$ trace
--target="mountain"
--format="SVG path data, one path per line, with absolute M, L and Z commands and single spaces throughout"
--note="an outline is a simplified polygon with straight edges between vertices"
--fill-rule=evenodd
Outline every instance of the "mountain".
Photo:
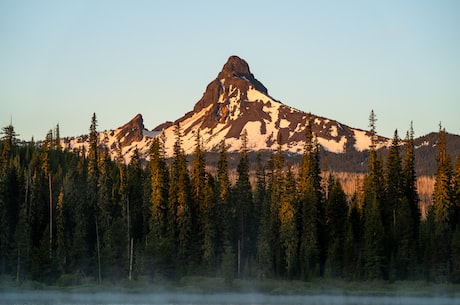
M 196 133 L 200 132 L 205 149 L 213 151 L 217 148 L 221 140 L 225 139 L 230 151 L 238 151 L 241 146 L 240 136 L 245 129 L 248 134 L 248 149 L 253 150 L 275 150 L 278 144 L 277 139 L 280 134 L 285 150 L 296 153 L 302 152 L 305 142 L 305 130 L 310 114 L 288 106 L 270 96 L 266 87 L 259 81 L 252 74 L 246 61 L 236 56 L 231 56 L 225 64 L 219 74 L 207 87 L 201 99 L 197 102 L 192 110 L 173 122 L 166 122 L 152 129 L 156 132 L 164 132 L 166 139 L 166 147 L 168 154 L 172 153 L 173 144 L 175 140 L 174 133 L 175 125 L 179 124 L 183 137 L 183 147 L 186 153 L 192 153 L 194 148 Z M 368 131 L 357 129 L 327 118 L 311 115 L 313 122 L 313 130 L 323 148 L 330 152 L 341 153 L 351 148 L 361 151 L 368 148 L 370 143 L 370 135 Z M 388 139 L 381 137 L 377 137 L 378 146 L 383 146 L 388 143 Z
M 251 73 L 248 63 L 237 56 L 231 56 L 213 81 L 209 83 L 202 97 L 194 106 L 192 110 L 176 120 L 163 123 L 151 130 L 145 128 L 141 114 L 136 115 L 131 121 L 114 130 L 99 132 L 99 141 L 110 149 L 111 156 L 115 157 L 121 152 L 126 162 L 130 161 L 133 151 L 137 148 L 142 158 L 148 158 L 149 148 L 153 138 L 164 132 L 166 155 L 171 157 L 175 138 L 174 130 L 178 124 L 182 135 L 182 147 L 187 154 L 192 154 L 195 146 L 196 135 L 199 131 L 205 150 L 216 151 L 221 141 L 225 139 L 229 152 L 237 152 L 241 146 L 240 136 L 245 129 L 248 134 L 248 147 L 250 151 L 274 150 L 278 147 L 277 138 L 281 136 L 283 150 L 294 153 L 302 153 L 305 142 L 305 128 L 310 115 L 313 123 L 312 129 L 322 147 L 328 167 L 334 170 L 355 171 L 363 171 L 371 138 L 368 131 L 350 127 L 334 120 L 314 115 L 288 106 L 270 96 L 266 87 Z M 422 171 L 431 174 L 435 158 L 436 133 L 416 139 L 417 153 L 421 159 L 418 163 L 430 169 Z M 88 135 L 60 140 L 62 146 L 68 149 L 88 149 Z M 377 148 L 384 150 L 391 143 L 389 138 L 377 136 Z M 460 144 L 451 144 L 454 153 L 460 152 Z M 451 135 L 451 142 L 460 143 L 460 136 Z
M 141 156 L 147 158 L 151 140 L 158 135 L 158 132 L 150 131 L 144 127 L 142 114 L 137 114 L 132 120 L 120 127 L 114 130 L 99 132 L 99 143 L 109 148 L 109 151 L 112 158 L 116 158 L 120 151 L 126 162 L 130 162 L 132 154 L 137 147 Z M 88 151 L 89 145 L 89 135 L 85 135 L 81 136 L 61 139 L 61 146 L 69 150 L 83 150 Z

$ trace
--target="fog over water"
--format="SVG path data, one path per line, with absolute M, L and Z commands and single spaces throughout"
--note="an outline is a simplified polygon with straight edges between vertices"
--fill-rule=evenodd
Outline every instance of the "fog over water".
M 259 305 L 279 304 L 292 305 L 297 304 L 320 305 L 455 305 L 460 304 L 460 298 L 444 297 L 424 297 L 402 296 L 360 296 L 326 295 L 289 296 L 279 295 L 247 294 L 179 294 L 161 293 L 157 294 L 129 293 L 68 293 L 44 291 L 35 291 L 31 292 L 6 292 L 0 293 L 0 304 L 19 304 L 62 305 L 66 304 L 73 305 L 81 305 L 85 304 L 92 305 L 98 304 L 105 305 L 113 304 L 126 305 L 135 305 L 146 304 L 159 305 L 163 304 L 174 305 L 195 305 L 206 304 L 225 305 L 229 304 L 242 305 L 248 304 Z

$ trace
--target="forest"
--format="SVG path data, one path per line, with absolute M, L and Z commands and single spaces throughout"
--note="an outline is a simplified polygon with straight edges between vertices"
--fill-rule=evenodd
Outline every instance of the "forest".
M 437 166 L 432 204 L 426 216 L 421 216 L 417 189 L 412 125 L 402 141 L 396 130 L 391 146 L 385 155 L 378 153 L 373 139 L 369 148 L 368 169 L 360 189 L 348 200 L 338 179 L 331 174 L 324 177 L 320 169 L 320 147 L 311 129 L 306 127 L 306 143 L 301 161 L 296 168 L 286 163 L 281 140 L 267 162 L 257 157 L 254 176 L 250 177 L 247 143 L 247 135 L 243 133 L 235 179 L 230 178 L 225 140 L 221 143 L 216 167 L 211 170 L 207 164 L 200 137 L 197 132 L 195 151 L 190 162 L 182 150 L 181 128 L 176 126 L 173 158 L 165 158 L 164 137 L 157 137 L 150 148 L 150 159 L 146 162 L 135 152 L 130 163 L 125 164 L 120 150 L 117 158 L 111 160 L 108 149 L 98 142 L 97 120 L 94 113 L 90 124 L 88 149 L 69 151 L 61 149 L 59 129 L 51 130 L 42 142 L 19 142 L 11 124 L 3 128 L 0 147 L 0 276 L 17 282 L 34 281 L 49 284 L 64 282 L 76 284 L 86 281 L 98 283 L 147 278 L 151 281 L 176 280 L 184 276 L 195 275 L 224 278 L 227 284 L 238 278 L 253 279 L 291 279 L 307 281 L 321 277 L 355 280 L 425 280 L 431 282 L 460 282 L 460 155 L 453 161 L 446 148 L 446 131 L 440 127 L 437 148 Z M 369 122 L 372 139 L 376 138 L 375 114 L 371 112 Z

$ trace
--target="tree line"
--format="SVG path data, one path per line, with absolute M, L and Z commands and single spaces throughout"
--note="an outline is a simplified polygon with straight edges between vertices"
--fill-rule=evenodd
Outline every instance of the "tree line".
M 412 124 L 403 142 L 396 131 L 390 148 L 385 156 L 376 151 L 376 117 L 371 111 L 370 120 L 371 144 L 369 148 L 369 168 L 361 188 L 349 201 L 338 180 L 332 175 L 322 179 L 320 167 L 320 148 L 311 128 L 312 121 L 305 130 L 306 143 L 300 164 L 295 168 L 286 164 L 280 138 L 278 148 L 266 163 L 258 156 L 254 180 L 250 178 L 247 142 L 247 134 L 243 131 L 235 182 L 230 179 L 225 140 L 220 143 L 218 164 L 213 172 L 207 171 L 205 153 L 198 131 L 193 158 L 189 163 L 182 148 L 181 128 L 176 126 L 172 159 L 165 157 L 164 135 L 152 141 L 149 161 L 144 165 L 136 149 L 129 164 L 125 164 L 119 147 L 117 157 L 112 160 L 108 148 L 99 143 L 96 114 L 91 119 L 88 148 L 72 151 L 61 150 L 58 125 L 39 145 L 33 141 L 19 145 L 12 124 L 4 127 L 0 147 L 0 274 L 19 282 L 31 280 L 47 283 L 77 283 L 87 280 L 96 282 L 128 280 L 144 277 L 153 280 L 174 280 L 186 275 L 199 275 L 224 278 L 229 283 L 235 278 L 275 278 L 309 280 L 319 277 L 335 277 L 353 280 L 381 279 L 388 280 L 423 279 L 438 282 L 460 282 L 460 159 L 457 155 L 455 168 L 446 149 L 446 131 L 440 127 L 438 143 L 438 161 L 433 203 L 425 219 L 421 217 L 417 192 Z

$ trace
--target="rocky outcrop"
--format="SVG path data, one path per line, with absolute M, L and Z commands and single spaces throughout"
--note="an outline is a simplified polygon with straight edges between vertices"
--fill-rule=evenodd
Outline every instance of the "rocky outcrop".
M 116 138 L 121 147 L 125 147 L 130 145 L 134 142 L 138 142 L 142 140 L 144 136 L 143 134 L 144 126 L 143 122 L 143 118 L 141 114 L 137 114 L 133 119 L 118 129 L 118 133 L 116 134 Z

